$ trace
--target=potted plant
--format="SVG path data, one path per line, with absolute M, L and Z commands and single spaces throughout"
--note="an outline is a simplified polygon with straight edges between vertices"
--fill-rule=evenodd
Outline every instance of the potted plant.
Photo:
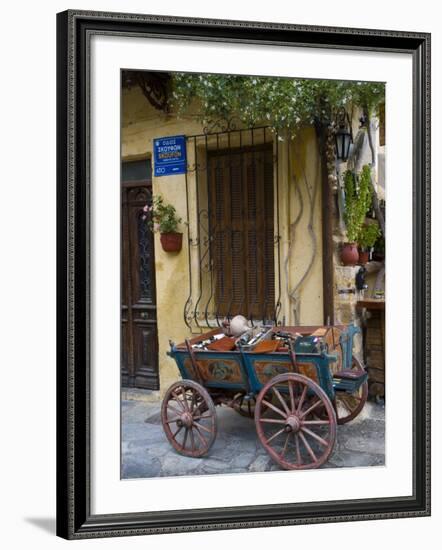
M 369 166 L 365 165 L 362 169 L 359 178 L 352 170 L 347 170 L 344 175 L 345 203 L 344 221 L 346 225 L 348 241 L 343 244 L 341 255 L 341 260 L 344 265 L 353 266 L 357 264 L 359 259 L 359 255 L 357 241 L 361 228 L 365 220 L 365 216 L 371 204 L 372 200 L 370 183 L 371 171 Z
M 182 220 L 177 215 L 175 207 L 173 205 L 165 203 L 163 197 L 159 195 L 153 197 L 152 204 L 150 207 L 146 206 L 145 211 L 150 213 L 149 221 L 149 225 L 152 230 L 160 233 L 160 240 L 163 250 L 167 252 L 179 252 L 182 247 L 182 233 L 177 231 L 178 227 Z
M 380 228 L 378 222 L 374 222 L 370 223 L 367 223 L 362 226 L 359 232 L 358 239 L 359 249 L 359 262 L 362 266 L 369 261 L 369 255 L 370 251 L 381 234 Z

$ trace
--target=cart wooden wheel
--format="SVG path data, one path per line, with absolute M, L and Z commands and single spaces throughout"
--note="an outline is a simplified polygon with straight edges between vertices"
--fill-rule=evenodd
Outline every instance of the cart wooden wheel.
M 351 394 L 344 391 L 336 391 L 336 401 L 337 423 L 340 425 L 344 424 L 354 419 L 362 410 L 368 398 L 368 381 L 365 381 L 356 392 Z M 354 356 L 352 356 L 352 370 L 356 370 L 363 371 L 364 369 L 359 360 Z
M 168 389 L 162 402 L 161 413 L 163 428 L 171 445 L 181 454 L 192 457 L 200 457 L 207 454 L 216 437 L 217 427 L 216 410 L 212 399 L 206 389 L 196 382 L 189 380 L 183 380 L 175 383 Z
M 234 397 L 233 404 L 233 409 L 242 416 L 249 418 L 254 418 L 255 408 L 256 399 L 253 397 L 246 399 L 244 394 L 238 394 Z
M 318 468 L 327 461 L 334 447 L 336 436 L 336 419 L 335 412 L 330 400 L 324 391 L 312 380 L 302 375 L 291 373 L 285 373 L 272 378 L 262 389 L 257 398 L 255 412 L 255 425 L 261 443 L 272 458 L 284 469 L 305 469 Z M 319 409 L 323 409 L 323 415 L 320 419 L 314 414 Z

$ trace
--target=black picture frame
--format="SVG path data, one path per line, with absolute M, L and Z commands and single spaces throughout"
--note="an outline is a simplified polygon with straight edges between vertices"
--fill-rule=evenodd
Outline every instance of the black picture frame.
M 430 515 L 430 34 L 420 33 L 238 21 L 213 20 L 164 16 L 93 12 L 70 10 L 57 14 L 57 317 L 57 535 L 68 539 L 153 534 L 190 531 L 413 517 Z M 413 60 L 413 342 L 413 484 L 413 496 L 273 505 L 256 505 L 220 508 L 92 515 L 90 509 L 90 400 L 89 251 L 89 223 L 90 219 L 87 152 L 89 146 L 88 113 L 88 40 L 96 33 L 112 35 L 151 36 L 210 41 L 220 41 L 388 52 L 410 53 Z

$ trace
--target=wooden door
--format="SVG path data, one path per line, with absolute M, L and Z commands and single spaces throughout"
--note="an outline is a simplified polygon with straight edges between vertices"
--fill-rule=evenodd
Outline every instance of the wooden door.
M 159 389 L 158 350 L 155 281 L 154 242 L 152 232 L 148 228 L 143 207 L 151 202 L 151 187 L 147 184 L 141 185 L 134 182 L 122 183 L 122 236 L 121 271 L 122 275 L 121 298 L 121 321 L 122 325 L 121 348 L 121 370 L 123 386 L 151 389 Z

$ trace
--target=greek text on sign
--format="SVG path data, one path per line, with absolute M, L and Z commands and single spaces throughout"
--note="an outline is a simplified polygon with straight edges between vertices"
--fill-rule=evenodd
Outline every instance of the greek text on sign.
M 185 136 L 172 136 L 154 139 L 154 173 L 155 177 L 162 176 L 180 174 L 186 173 L 186 166 L 187 162 L 186 157 L 186 143 Z

